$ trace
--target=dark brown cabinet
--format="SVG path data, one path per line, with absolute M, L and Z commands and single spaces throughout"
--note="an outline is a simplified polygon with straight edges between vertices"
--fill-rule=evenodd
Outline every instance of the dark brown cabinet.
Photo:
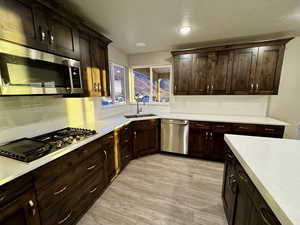
M 226 157 L 224 171 L 222 196 L 225 213 L 229 225 L 281 225 L 281 224 L 265 201 L 248 176 L 245 171 L 234 156 L 228 147 L 226 147 Z
M 39 214 L 37 206 L 37 202 L 35 196 L 35 194 L 33 190 L 29 190 L 24 193 L 4 206 L 0 206 L 0 224 L 3 225 L 39 225 L 40 223 Z
M 258 48 L 250 48 L 248 49 L 242 49 L 236 50 L 234 51 L 233 62 L 233 69 L 231 87 L 231 93 L 234 94 L 240 95 L 241 94 L 253 94 L 254 88 L 254 81 L 256 65 L 257 62 Z
M 279 83 L 285 47 L 285 44 L 291 39 L 285 39 L 241 44 L 202 48 L 189 50 L 173 51 L 172 53 L 174 60 L 174 95 L 216 95 L 220 94 L 233 95 L 269 95 L 278 94 Z
M 133 142 L 133 153 L 135 158 L 140 157 L 145 155 L 159 152 L 159 121 L 157 120 L 148 120 L 144 121 L 132 122 Z
M 119 148 L 120 156 L 120 169 L 124 169 L 129 163 L 133 158 L 132 136 L 132 132 L 131 125 L 129 124 L 127 124 L 118 131 Z
M 115 145 L 114 139 L 114 135 L 113 133 L 103 136 L 101 146 L 102 144 L 102 150 L 104 151 L 106 162 L 106 169 L 109 182 L 116 174 L 116 161 L 114 145 Z
M 79 39 L 80 50 L 81 68 L 84 92 L 84 96 L 90 97 L 97 96 L 110 96 L 110 87 L 108 57 L 108 50 L 107 46 L 112 41 L 102 36 L 98 36 L 94 32 L 85 26 L 81 26 L 80 33 L 80 41 Z
M 18 0 L 0 0 L 0 17 L 2 18 L 0 21 L 0 38 L 6 40 L 10 41 L 24 45 L 34 45 L 37 41 L 37 35 L 35 27 L 35 6 L 32 1 Z
M 209 122 L 195 121 L 191 121 L 189 128 L 189 155 L 193 157 L 219 161 L 224 161 L 225 157 L 225 150 L 226 144 L 224 140 L 224 134 L 236 134 L 243 135 L 262 136 L 267 137 L 282 138 L 284 133 L 284 126 L 264 125 L 248 124 L 226 123 Z

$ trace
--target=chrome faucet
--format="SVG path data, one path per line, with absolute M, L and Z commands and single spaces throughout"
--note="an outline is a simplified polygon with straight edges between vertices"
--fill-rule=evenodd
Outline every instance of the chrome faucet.
M 140 108 L 139 103 L 139 102 L 143 102 L 143 105 L 145 105 L 145 101 L 143 100 L 145 100 L 145 96 L 141 94 L 140 95 L 139 93 L 135 95 L 135 97 L 137 108 L 137 113 L 136 113 L 137 115 L 141 113 L 142 112 L 142 108 Z

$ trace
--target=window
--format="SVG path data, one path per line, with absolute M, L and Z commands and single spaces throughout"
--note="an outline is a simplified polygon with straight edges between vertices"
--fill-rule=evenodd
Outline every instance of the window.
M 134 82 L 133 95 L 141 94 L 145 96 L 145 102 L 169 102 L 170 94 L 170 80 L 171 66 L 152 66 L 154 67 L 133 68 L 133 80 Z
M 116 104 L 125 103 L 126 101 L 126 84 L 125 80 L 126 74 L 126 68 L 123 66 L 112 63 L 110 63 L 110 71 L 111 97 L 104 97 L 102 100 L 102 105 L 108 105 L 116 103 Z

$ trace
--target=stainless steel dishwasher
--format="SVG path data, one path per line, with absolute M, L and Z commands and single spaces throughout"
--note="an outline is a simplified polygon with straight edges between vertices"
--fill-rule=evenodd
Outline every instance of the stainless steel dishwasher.
M 170 152 L 182 154 L 188 154 L 188 141 L 189 125 L 189 121 L 185 120 L 161 119 L 161 151 L 166 152 Z

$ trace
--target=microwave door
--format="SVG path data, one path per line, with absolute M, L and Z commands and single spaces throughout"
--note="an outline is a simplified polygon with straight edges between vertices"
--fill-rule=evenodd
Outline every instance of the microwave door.
M 6 54 L 1 54 L 0 57 L 1 85 L 1 95 L 31 95 L 38 94 L 36 95 L 49 94 L 63 94 L 67 93 L 67 88 L 71 86 L 69 75 L 69 69 L 66 65 L 60 64 L 50 63 L 45 61 L 32 59 L 24 57 L 15 56 Z

